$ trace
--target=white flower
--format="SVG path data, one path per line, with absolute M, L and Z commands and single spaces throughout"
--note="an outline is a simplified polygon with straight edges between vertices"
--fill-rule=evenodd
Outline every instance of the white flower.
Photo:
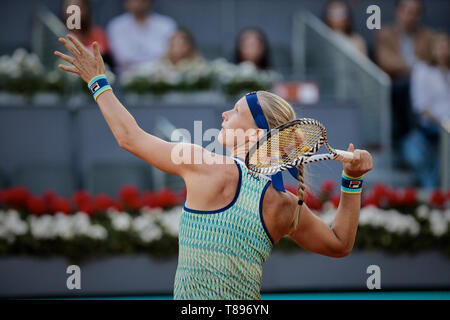
M 5 212 L 0 212 L 0 238 L 6 239 L 9 242 L 13 242 L 16 236 L 24 235 L 28 230 L 28 226 L 20 217 L 16 210 L 9 210 Z
M 19 48 L 15 50 L 11 58 L 12 58 L 13 62 L 17 63 L 18 64 L 22 63 L 25 59 L 27 55 L 27 51 L 23 48 Z
M 155 240 L 159 240 L 162 236 L 162 231 L 155 225 L 148 225 L 146 228 L 142 229 L 139 233 L 139 235 L 142 241 L 147 243 L 151 242 Z
M 132 223 L 132 228 L 137 232 L 139 232 L 144 229 L 149 225 L 151 225 L 155 223 L 155 218 L 148 214 L 143 214 L 134 218 L 133 222 Z
M 118 213 L 111 215 L 110 214 L 111 221 L 113 228 L 119 231 L 125 231 L 129 229 L 131 225 L 131 218 L 128 213 L 124 212 L 122 213 Z
M 46 76 L 46 80 L 50 83 L 55 84 L 61 81 L 62 81 L 63 75 L 59 70 L 55 70 L 48 72 Z
M 147 206 L 145 206 L 140 210 L 141 214 L 149 214 L 151 215 L 158 216 L 164 212 L 164 210 L 163 209 L 159 207 L 151 208 Z
M 324 203 L 322 208 L 323 212 L 334 211 L 335 209 L 333 203 L 329 201 L 328 201 Z
M 430 211 L 427 205 L 421 204 L 416 210 L 416 215 L 420 218 L 424 219 L 428 219 L 430 212 Z
M 132 223 L 132 227 L 134 231 L 136 231 L 142 240 L 143 241 L 148 243 L 149 242 L 160 239 L 162 235 L 160 228 L 156 223 L 156 217 L 152 214 L 148 213 L 144 213 L 134 219 Z
M 159 219 L 162 225 L 165 227 L 169 234 L 176 237 L 179 233 L 179 223 L 181 216 L 182 212 L 181 207 L 176 207 L 168 211 L 165 212 L 159 216 Z
M 335 210 L 331 210 L 327 211 L 321 215 L 320 216 L 320 217 L 324 223 L 325 223 L 329 226 L 331 226 L 333 224 L 337 211 Z
M 91 225 L 88 231 L 88 236 L 94 239 L 99 240 L 104 240 L 106 239 L 108 235 L 107 231 L 103 226 L 99 225 Z
M 444 213 L 444 217 L 448 224 L 449 222 L 450 224 L 450 208 L 449 208 L 445 210 Z
M 442 213 L 438 210 L 432 210 L 429 217 L 430 228 L 433 235 L 437 237 L 439 237 L 443 235 L 447 232 L 448 227 L 448 223 L 446 219 Z
M 54 236 L 53 229 L 52 216 L 51 216 L 47 214 L 39 217 L 37 217 L 33 216 L 29 217 L 30 230 L 32 235 L 37 239 L 52 239 Z
M 88 235 L 90 226 L 90 220 L 87 214 L 83 212 L 78 212 L 72 216 L 72 226 L 75 234 L 84 235 Z
M 363 226 L 380 227 L 392 233 L 401 234 L 399 235 L 406 234 L 417 235 L 420 231 L 420 226 L 418 222 L 413 217 L 409 215 L 405 215 L 400 213 L 395 210 L 384 210 L 377 208 L 374 206 L 368 206 L 361 209 L 360 215 L 359 224 Z
M 57 213 L 53 219 L 53 230 L 54 236 L 58 236 L 64 239 L 69 239 L 73 238 L 74 234 L 72 219 L 70 217 L 63 213 Z

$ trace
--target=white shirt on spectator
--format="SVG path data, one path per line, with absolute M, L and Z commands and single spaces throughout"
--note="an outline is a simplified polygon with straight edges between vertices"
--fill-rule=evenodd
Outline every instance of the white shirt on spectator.
M 415 112 L 420 114 L 424 111 L 428 111 L 430 113 L 437 119 L 442 121 L 450 119 L 450 70 L 444 72 L 438 68 L 421 62 L 414 65 L 411 76 L 411 93 L 412 105 Z M 422 124 L 426 124 L 427 120 L 423 117 L 421 117 Z
M 155 13 L 150 14 L 145 24 L 141 25 L 135 19 L 131 13 L 125 13 L 115 18 L 108 24 L 107 29 L 111 50 L 117 64 L 119 73 L 121 73 L 131 66 L 137 64 L 145 62 L 150 62 L 158 60 L 165 54 L 168 48 L 169 39 L 176 30 L 176 23 L 172 18 Z

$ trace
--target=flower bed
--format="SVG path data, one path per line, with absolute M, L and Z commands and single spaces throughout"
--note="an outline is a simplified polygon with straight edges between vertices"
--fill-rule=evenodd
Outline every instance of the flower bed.
M 24 187 L 9 188 L 0 191 L 0 255 L 12 255 L 25 254 L 41 256 L 58 255 L 64 256 L 73 261 L 77 261 L 103 255 L 145 253 L 158 257 L 169 257 L 177 254 L 178 223 L 181 213 L 181 205 L 185 198 L 186 190 L 176 193 L 165 188 L 156 192 L 145 191 L 140 192 L 135 186 L 123 186 L 116 200 L 104 194 L 92 196 L 87 191 L 78 191 L 68 200 L 49 191 L 40 196 L 31 195 Z M 382 185 L 377 185 L 371 190 L 364 193 L 355 248 L 363 250 L 381 249 L 391 252 L 416 252 L 420 250 L 439 250 L 450 255 L 450 192 L 444 193 L 438 190 L 430 194 L 429 199 L 419 199 L 415 190 L 394 190 Z M 333 222 L 339 202 L 339 195 L 334 193 L 335 183 L 327 180 L 317 194 L 307 189 L 305 203 L 330 226 Z M 274 248 L 278 250 L 297 250 L 300 248 L 288 238 L 283 238 Z M 290 191 L 295 191 L 295 187 L 289 187 Z
M 6 55 L 0 56 L 0 102 L 5 105 L 14 104 L 14 100 L 20 103 L 24 101 L 36 104 L 44 104 L 46 100 L 52 105 L 62 97 L 80 93 L 90 95 L 85 83 L 76 75 L 62 71 L 55 65 L 52 70 L 46 70 L 37 55 L 33 53 L 28 53 L 25 49 L 19 48 L 10 56 Z M 107 68 L 107 74 L 109 82 L 113 84 L 115 80 L 115 75 Z M 16 99 L 20 97 L 24 99 Z
M 251 91 L 264 90 L 269 90 L 275 82 L 281 79 L 281 75 L 273 71 L 266 71 L 258 70 L 253 63 L 246 62 L 236 65 L 228 62 L 224 59 L 217 59 L 209 62 L 205 61 L 188 62 L 175 66 L 162 63 L 147 63 L 139 65 L 129 70 L 121 76 L 121 84 L 126 93 L 145 94 L 151 94 L 155 96 L 160 96 L 174 92 L 183 93 L 189 93 L 215 91 L 220 92 L 229 99 L 235 99 L 241 95 Z
M 165 63 L 145 63 L 132 68 L 121 76 L 120 84 L 129 98 L 135 95 L 144 95 L 148 101 L 159 100 L 169 94 L 190 94 L 203 93 L 210 97 L 213 92 L 221 96 L 215 100 L 222 102 L 227 99 L 233 100 L 247 92 L 259 90 L 269 90 L 275 82 L 281 79 L 281 75 L 274 71 L 258 70 L 250 61 L 235 65 L 222 58 L 211 61 L 183 62 L 176 66 Z M 68 104 L 77 103 L 76 99 L 80 100 L 79 96 L 90 94 L 82 80 L 76 75 L 61 71 L 56 66 L 50 71 L 46 70 L 36 54 L 30 53 L 20 47 L 11 56 L 5 55 L 0 57 L 0 104 L 7 105 L 29 102 L 36 104 L 55 104 L 63 97 L 73 98 Z M 107 75 L 109 82 L 113 84 L 116 76 L 107 67 Z M 199 102 L 206 101 L 210 103 L 210 98 L 203 98 Z M 185 98 L 175 100 L 183 102 Z

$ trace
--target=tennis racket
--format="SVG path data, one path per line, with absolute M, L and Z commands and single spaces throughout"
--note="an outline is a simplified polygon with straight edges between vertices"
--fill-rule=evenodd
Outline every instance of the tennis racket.
M 344 162 L 350 162 L 353 158 L 353 153 L 346 151 L 334 149 L 328 144 L 325 126 L 315 119 L 303 118 L 290 121 L 269 131 L 256 143 L 252 146 L 246 156 L 245 163 L 248 168 L 253 171 L 262 174 L 269 175 L 305 164 L 326 160 L 334 160 Z M 315 154 L 324 144 L 330 153 L 325 154 Z

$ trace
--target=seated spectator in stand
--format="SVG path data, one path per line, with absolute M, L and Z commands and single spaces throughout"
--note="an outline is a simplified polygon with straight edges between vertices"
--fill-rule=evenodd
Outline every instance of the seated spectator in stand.
M 242 62 L 247 61 L 251 62 L 259 69 L 271 69 L 270 56 L 270 52 L 268 42 L 266 37 L 264 33 L 260 29 L 256 28 L 246 28 L 241 31 L 238 36 L 236 41 L 234 62 L 238 64 Z
M 322 18 L 324 22 L 327 26 L 338 34 L 349 40 L 354 46 L 357 49 L 363 54 L 367 56 L 368 54 L 367 46 L 365 40 L 358 34 L 353 30 L 353 26 L 351 13 L 351 9 L 347 2 L 341 1 L 330 1 L 325 6 Z
M 432 41 L 431 50 L 431 56 L 428 63 L 420 62 L 414 65 L 411 76 L 411 96 L 413 109 L 418 119 L 416 129 L 411 132 L 405 140 L 404 147 L 405 158 L 410 166 L 414 169 L 417 178 L 420 185 L 427 188 L 434 188 L 438 186 L 439 178 L 439 163 L 438 152 L 440 129 L 440 125 L 441 121 L 450 121 L 450 38 L 445 34 L 441 33 L 436 35 Z
M 185 64 L 191 64 L 202 63 L 205 61 L 202 57 L 197 50 L 194 39 L 190 32 L 183 28 L 179 28 L 172 36 L 170 39 L 168 51 L 164 57 L 160 62 L 175 67 Z
M 170 38 L 176 29 L 176 23 L 172 18 L 152 12 L 152 0 L 125 0 L 125 7 L 127 12 L 113 19 L 107 27 L 107 31 L 113 56 L 118 67 L 116 71 L 120 73 L 124 71 L 133 65 L 145 62 L 155 62 L 161 59 L 167 51 Z
M 396 19 L 394 23 L 388 26 L 383 26 L 376 36 L 375 57 L 378 64 L 386 73 L 390 75 L 392 82 L 391 102 L 392 106 L 392 121 L 393 125 L 392 136 L 395 151 L 400 146 L 404 137 L 414 125 L 414 122 L 410 100 L 410 73 L 412 68 L 416 62 L 429 60 L 429 50 L 433 33 L 430 29 L 424 27 L 420 24 L 423 8 L 421 0 L 398 0 L 396 10 Z
M 65 0 L 63 4 L 62 10 L 62 14 L 64 21 L 65 26 L 69 15 L 67 12 L 67 8 L 72 5 L 76 5 L 80 8 L 81 18 L 80 17 L 81 25 L 81 29 L 74 29 L 69 31 L 74 35 L 86 46 L 92 49 L 92 44 L 96 41 L 99 46 L 100 52 L 105 62 L 111 67 L 113 67 L 113 61 L 111 56 L 110 51 L 108 40 L 106 33 L 101 27 L 94 25 L 92 15 L 91 8 L 90 4 L 88 0 Z

